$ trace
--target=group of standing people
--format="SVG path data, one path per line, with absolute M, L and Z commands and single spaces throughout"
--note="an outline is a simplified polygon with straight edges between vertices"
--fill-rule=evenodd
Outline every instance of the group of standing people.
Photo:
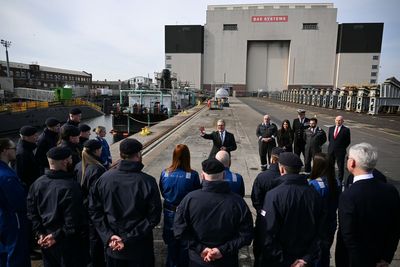
M 27 180 L 31 183 L 28 189 L 8 163 L 17 159 L 16 145 L 8 139 L 0 139 L 0 220 L 0 266 L 29 266 L 29 249 L 28 236 L 32 231 L 41 249 L 45 266 L 154 266 L 155 262 L 153 235 L 153 229 L 160 222 L 162 210 L 164 215 L 163 238 L 168 247 L 167 266 L 239 266 L 238 249 L 253 243 L 256 266 L 329 266 L 329 252 L 337 226 L 336 210 L 339 215 L 339 266 L 388 266 L 392 259 L 400 237 L 400 199 L 397 190 L 391 185 L 378 180 L 373 174 L 377 160 L 377 150 L 365 142 L 350 147 L 346 164 L 354 182 L 343 193 L 335 175 L 333 161 L 341 161 L 340 141 L 339 136 L 348 134 L 341 117 L 337 117 L 328 137 L 332 150 L 327 154 L 312 149 L 313 162 L 309 179 L 300 173 L 304 165 L 299 155 L 290 151 L 291 143 L 284 140 L 296 139 L 296 130 L 290 134 L 290 122 L 285 120 L 279 132 L 267 114 L 257 129 L 260 151 L 267 154 L 265 170 L 256 177 L 251 193 L 252 203 L 257 212 L 255 228 L 250 210 L 244 199 L 244 184 L 242 175 L 231 171 L 231 153 L 237 149 L 234 135 L 226 130 L 224 120 L 217 120 L 217 130 L 207 135 L 204 127 L 200 127 L 200 137 L 214 141 L 209 158 L 203 161 L 200 174 L 191 167 L 189 146 L 182 144 L 175 145 L 171 165 L 161 171 L 158 186 L 155 178 L 143 172 L 142 154 L 143 146 L 137 139 L 128 138 L 119 144 L 120 160 L 114 168 L 109 169 L 109 156 L 102 156 L 105 149 L 100 139 L 84 140 L 82 151 L 78 151 L 80 139 L 75 125 L 64 125 L 61 136 L 64 144 L 52 147 L 45 153 L 48 164 L 40 178 Z M 308 124 L 299 111 L 299 119 L 306 153 L 308 139 L 321 135 L 322 129 L 317 126 L 317 120 L 310 119 Z M 36 143 L 32 128 L 25 128 L 21 131 L 22 141 Z M 276 139 L 280 140 L 282 145 L 276 146 Z M 164 199 L 162 204 L 160 192 Z
M 271 123 L 271 119 L 269 115 L 264 115 L 263 122 L 258 125 L 256 132 L 259 142 L 259 152 L 261 165 L 261 169 L 265 170 L 271 162 L 270 161 L 272 148 L 277 146 L 282 148 L 286 152 L 293 152 L 300 157 L 302 155 L 304 159 L 304 172 L 309 174 L 311 171 L 312 162 L 316 154 L 322 152 L 322 146 L 329 140 L 328 153 L 329 157 L 332 162 L 337 164 L 338 168 L 338 179 L 343 183 L 344 170 L 344 166 L 346 151 L 351 141 L 350 129 L 344 125 L 344 120 L 342 116 L 335 117 L 335 126 L 329 127 L 327 136 L 324 130 L 318 126 L 318 119 L 314 117 L 309 119 L 305 115 L 305 110 L 299 108 L 297 118 L 293 120 L 292 127 L 288 119 L 283 120 L 280 130 L 274 123 Z
M 86 168 L 90 163 L 97 162 L 99 167 L 104 171 L 108 169 L 111 163 L 111 158 L 109 148 L 105 138 L 105 128 L 100 126 L 95 129 L 97 138 L 89 140 L 91 129 L 88 125 L 81 123 L 81 109 L 73 108 L 70 112 L 66 123 L 61 128 L 61 122 L 53 117 L 46 119 L 45 123 L 46 127 L 40 135 L 37 128 L 30 126 L 25 126 L 20 129 L 20 138 L 17 144 L 7 138 L 0 138 L 0 151 L 1 155 L 0 174 L 0 266 L 30 266 L 30 252 L 34 256 L 36 246 L 41 247 L 45 266 L 56 266 L 61 263 L 57 258 L 60 250 L 68 250 L 66 246 L 76 246 L 72 243 L 64 243 L 60 241 L 70 234 L 70 224 L 83 222 L 81 215 L 86 211 L 70 210 L 68 205 L 79 205 L 82 190 L 84 193 L 87 181 L 82 178 L 92 171 L 91 167 Z M 78 234 L 87 227 L 83 225 L 71 231 L 72 235 Z M 75 167 L 80 167 L 84 174 L 77 177 Z M 58 224 L 64 220 L 64 228 L 57 229 Z M 59 242 L 64 244 L 60 246 L 52 246 Z M 76 257 L 72 253 L 68 258 L 72 259 Z M 78 184 L 70 183 L 71 178 Z M 72 222 L 72 218 L 79 221 Z M 95 146 L 97 150 L 93 150 Z

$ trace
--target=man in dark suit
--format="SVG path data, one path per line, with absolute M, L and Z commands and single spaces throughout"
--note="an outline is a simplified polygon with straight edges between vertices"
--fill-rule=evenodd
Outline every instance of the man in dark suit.
M 350 143 L 351 142 L 350 129 L 343 125 L 344 120 L 342 116 L 337 116 L 335 119 L 335 126 L 329 127 L 328 134 L 329 145 L 328 148 L 328 153 L 329 157 L 332 162 L 337 164 L 338 168 L 338 177 L 341 183 L 343 182 L 344 172 L 344 165 L 346 150 Z
M 227 151 L 230 156 L 230 152 L 236 150 L 237 148 L 236 142 L 233 134 L 226 131 L 225 128 L 225 121 L 221 119 L 217 121 L 217 131 L 214 131 L 210 134 L 205 133 L 205 129 L 204 126 L 200 127 L 199 129 L 202 137 L 206 139 L 213 140 L 213 146 L 211 151 L 209 155 L 209 159 L 214 158 L 217 153 L 221 150 Z
M 309 173 L 310 171 L 311 173 L 311 161 L 313 160 L 314 156 L 316 153 L 320 153 L 322 150 L 322 146 L 326 141 L 327 140 L 325 131 L 319 127 L 317 125 L 318 120 L 315 118 L 311 118 L 309 123 L 310 127 L 304 131 L 304 139 L 306 143 L 305 146 L 305 172 Z
M 256 134 L 258 138 L 259 149 L 259 153 L 261 165 L 261 170 L 265 170 L 267 166 L 267 161 L 269 166 L 270 163 L 271 164 L 270 160 L 271 156 L 271 152 L 274 147 L 276 147 L 276 143 L 275 139 L 277 135 L 278 128 L 277 128 L 276 124 L 270 122 L 270 117 L 267 113 L 263 118 L 263 123 L 259 124 L 256 131 Z
M 301 109 L 297 109 L 298 114 L 298 118 L 294 119 L 293 121 L 294 143 L 294 153 L 298 155 L 300 157 L 302 152 L 304 157 L 305 157 L 305 149 L 304 130 L 306 130 L 309 126 L 309 119 L 305 117 L 305 110 Z
M 339 202 L 339 233 L 344 243 L 348 257 L 348 263 L 343 263 L 342 259 L 336 258 L 336 262 L 341 262 L 341 266 L 363 267 L 366 266 L 389 266 L 392 260 L 397 247 L 400 236 L 400 197 L 398 192 L 394 186 L 380 181 L 374 177 L 372 172 L 375 167 L 378 157 L 376 148 L 366 143 L 362 143 L 352 146 L 349 150 L 349 156 L 347 162 L 347 167 L 350 173 L 354 174 L 354 181 L 353 185 L 342 193 Z

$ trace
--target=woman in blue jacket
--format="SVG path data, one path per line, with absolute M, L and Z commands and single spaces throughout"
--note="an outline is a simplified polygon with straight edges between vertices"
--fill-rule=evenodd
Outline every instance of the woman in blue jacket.
M 322 230 L 324 231 L 323 236 L 325 237 L 321 244 L 321 257 L 317 267 L 329 267 L 330 259 L 330 248 L 332 244 L 337 226 L 337 216 L 336 212 L 338 207 L 338 202 L 340 191 L 340 183 L 335 177 L 334 165 L 330 162 L 327 154 L 323 153 L 317 153 L 314 158 L 313 163 L 312 171 L 309 178 L 309 184 L 319 193 L 322 198 L 326 216 Z
M 107 142 L 104 138 L 106 135 L 106 128 L 102 126 L 99 126 L 95 128 L 94 131 L 96 134 L 96 139 L 101 142 L 102 146 L 102 152 L 100 157 L 101 161 L 101 162 L 106 169 L 109 169 L 112 163 L 112 159 L 110 151 L 110 148 Z
M 172 162 L 171 166 L 161 172 L 159 185 L 161 193 L 164 199 L 163 207 L 164 213 L 164 217 L 163 238 L 168 247 L 168 252 L 166 265 L 167 267 L 178 266 L 188 266 L 188 244 L 185 242 L 174 238 L 173 225 L 176 209 L 176 208 L 184 197 L 191 191 L 201 188 L 198 172 L 191 169 L 190 162 L 190 152 L 187 146 L 183 144 L 178 144 L 173 151 Z

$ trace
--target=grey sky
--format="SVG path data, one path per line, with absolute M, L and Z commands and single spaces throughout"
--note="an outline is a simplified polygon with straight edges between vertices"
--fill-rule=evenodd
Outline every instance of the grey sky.
M 102 0 L 71 0 L 67 1 L 55 0 L 0 0 L 0 38 L 13 41 L 9 53 L 10 61 L 26 63 L 36 62 L 41 65 L 77 70 L 84 70 L 93 74 L 93 80 L 124 80 L 137 75 L 153 77 L 154 71 L 160 71 L 164 66 L 164 25 L 189 24 L 205 24 L 207 4 L 236 4 L 286 2 L 282 1 L 233 0 L 229 1 L 173 0 L 164 1 Z M 398 13 L 400 9 L 400 0 L 348 0 L 326 1 L 322 0 L 317 2 L 333 3 L 338 10 L 338 23 L 363 22 L 385 22 L 379 82 L 394 75 L 400 80 L 400 19 Z M 5 47 L 0 47 L 0 59 L 5 60 Z M 289 2 L 316 2 L 298 0 Z

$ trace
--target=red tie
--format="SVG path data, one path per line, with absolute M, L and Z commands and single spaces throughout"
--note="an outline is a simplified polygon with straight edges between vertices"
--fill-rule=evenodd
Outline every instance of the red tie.
M 335 140 L 337 136 L 339 131 L 339 127 L 336 127 L 334 134 L 334 138 Z

